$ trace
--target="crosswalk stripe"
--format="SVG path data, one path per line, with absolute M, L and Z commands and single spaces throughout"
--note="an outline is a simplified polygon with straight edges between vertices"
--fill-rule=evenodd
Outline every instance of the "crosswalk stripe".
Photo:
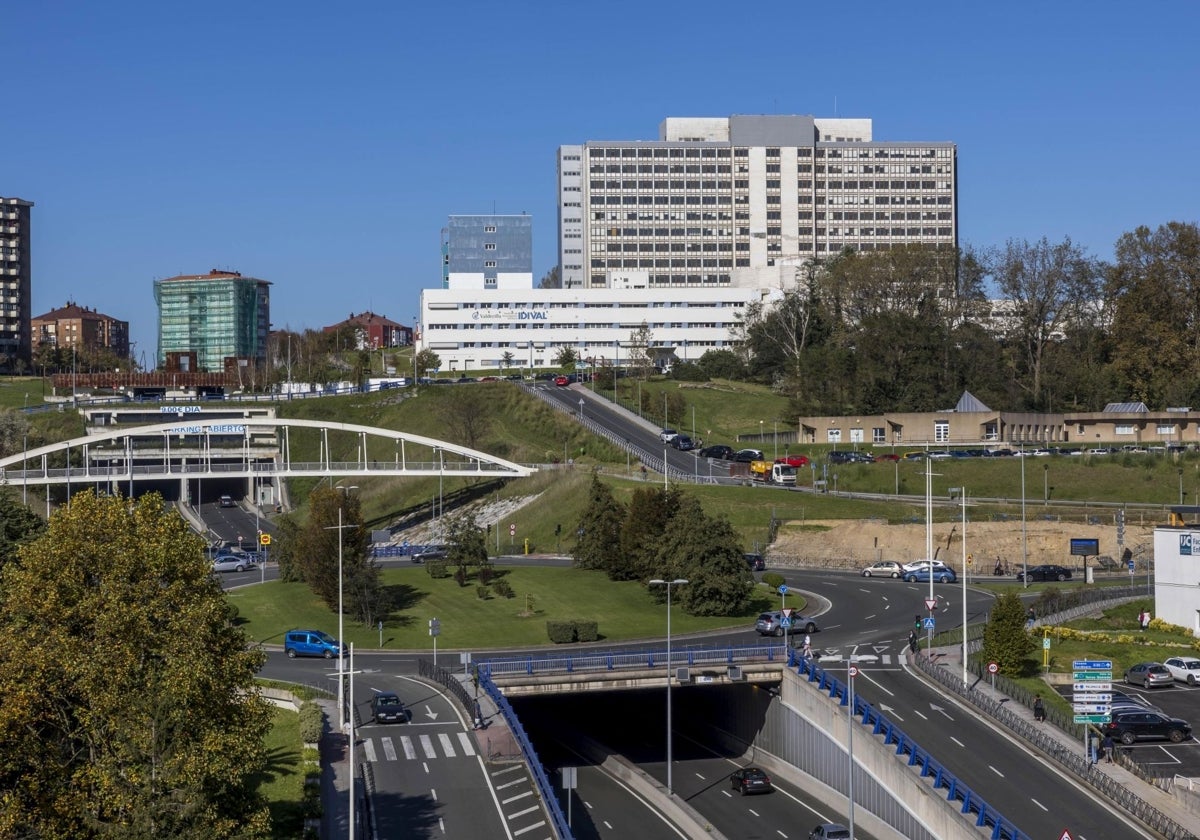
M 392 761 L 396 760 L 397 754 L 392 740 L 389 736 L 381 739 L 381 743 L 386 760 Z
M 465 756 L 475 756 L 475 751 L 470 736 L 466 733 L 460 731 L 457 735 L 463 752 Z
M 447 757 L 452 758 L 457 756 L 450 738 L 448 734 L 444 733 L 439 733 L 438 738 L 443 750 Z
M 372 739 L 367 738 L 363 743 L 363 746 L 367 761 L 373 763 L 377 760 Z
M 518 836 L 546 825 L 546 821 L 542 820 L 529 826 L 514 831 L 514 836 Z
M 437 754 L 435 750 L 430 736 L 426 735 L 420 735 L 419 738 L 422 749 L 427 759 L 433 759 L 437 758 Z
M 412 760 L 416 759 L 416 755 L 412 740 L 409 736 L 401 736 L 401 743 L 406 759 Z
M 491 774 L 493 778 L 515 772 L 519 772 L 524 770 L 524 765 L 514 764 L 506 768 L 494 771 Z

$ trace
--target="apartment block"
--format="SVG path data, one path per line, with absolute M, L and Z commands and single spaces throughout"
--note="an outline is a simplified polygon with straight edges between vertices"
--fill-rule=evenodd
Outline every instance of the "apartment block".
M 127 358 L 129 354 L 129 326 L 127 321 L 123 321 L 69 301 L 64 306 L 30 319 L 33 345 L 49 344 L 63 348 L 110 348 L 119 358 Z
M 0 369 L 12 371 L 29 364 L 31 352 L 30 318 L 31 312 L 31 273 L 30 216 L 33 203 L 17 198 L 0 197 L 0 354 L 4 355 L 0 363 Z

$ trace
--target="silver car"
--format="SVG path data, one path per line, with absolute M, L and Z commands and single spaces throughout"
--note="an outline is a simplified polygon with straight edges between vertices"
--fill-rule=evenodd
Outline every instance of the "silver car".
M 1127 684 L 1135 684 L 1149 688 L 1174 685 L 1174 677 L 1164 664 L 1152 662 L 1144 662 L 1133 665 L 1126 671 L 1124 679 Z
M 216 557 L 213 561 L 212 568 L 213 572 L 228 572 L 233 571 L 240 572 L 257 569 L 257 566 L 254 561 L 244 556 L 232 555 L 224 555 Z

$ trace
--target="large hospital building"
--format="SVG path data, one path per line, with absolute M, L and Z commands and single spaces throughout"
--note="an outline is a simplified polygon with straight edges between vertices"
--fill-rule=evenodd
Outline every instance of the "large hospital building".
M 533 289 L 533 269 L 499 271 L 488 253 L 532 253 L 514 246 L 513 231 L 531 236 L 530 227 L 502 223 L 507 217 L 454 217 L 473 221 L 451 225 L 444 251 L 443 287 L 422 292 L 420 347 L 433 348 L 449 371 L 499 368 L 506 353 L 520 366 L 549 367 L 562 347 L 572 347 L 580 357 L 621 361 L 621 347 L 644 322 L 659 347 L 674 347 L 676 358 L 691 360 L 734 343 L 730 330 L 748 303 L 769 299 L 795 284 L 798 266 L 850 249 L 869 251 L 904 244 L 957 247 L 956 146 L 949 142 L 886 142 L 873 140 L 871 120 L 771 115 L 665 119 L 655 141 L 596 141 L 560 147 L 558 154 L 558 243 L 561 290 Z M 455 271 L 455 234 L 478 253 L 458 256 L 462 271 Z

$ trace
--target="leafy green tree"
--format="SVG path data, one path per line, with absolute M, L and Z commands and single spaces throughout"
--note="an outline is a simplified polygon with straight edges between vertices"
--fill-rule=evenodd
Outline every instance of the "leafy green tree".
M 500 357 L 501 362 L 504 369 L 508 370 L 512 368 L 515 356 L 511 351 L 506 350 Z
M 22 412 L 10 409 L 0 408 L 0 457 L 5 457 L 22 452 L 26 444 L 26 437 L 30 432 L 30 425 L 26 415 Z
M 707 350 L 699 359 L 696 364 L 708 379 L 723 379 L 738 380 L 745 377 L 745 367 L 734 352 L 730 350 Z
M 453 388 L 438 394 L 436 413 L 441 421 L 449 439 L 473 449 L 477 448 L 490 429 L 492 419 L 493 395 L 487 390 L 480 388 Z
M 447 547 L 447 562 L 461 566 L 480 566 L 488 563 L 488 556 L 485 531 L 478 526 L 470 513 L 461 512 L 444 518 L 442 522 L 442 538 Z
M 555 365 L 566 371 L 571 371 L 575 370 L 575 365 L 579 360 L 579 356 L 576 350 L 568 346 L 560 348 L 553 359 Z
M 269 838 L 271 817 L 254 779 L 268 769 L 264 738 L 271 724 L 271 710 L 254 689 L 253 680 L 265 657 L 244 632 L 228 622 L 227 603 L 203 553 L 203 543 L 156 493 L 132 501 L 119 497 L 97 497 L 91 490 L 79 493 L 51 518 L 46 535 L 20 549 L 20 560 L 4 567 L 0 589 L 0 697 L 0 836 L 38 838 Z
M 683 496 L 676 512 L 669 522 L 662 536 L 653 575 L 668 580 L 679 578 L 687 579 L 689 584 L 680 588 L 677 602 L 687 613 L 693 615 L 738 615 L 745 611 L 754 586 L 753 577 L 744 559 L 737 534 L 725 518 L 711 518 L 706 515 L 695 497 Z
M 436 371 L 440 369 L 442 362 L 438 354 L 429 348 L 425 348 L 417 353 L 414 362 L 418 377 L 424 377 L 431 371 Z
M 680 504 L 680 492 L 674 488 L 648 487 L 635 490 L 620 532 L 619 548 L 610 558 L 606 569 L 611 580 L 648 580 L 658 574 L 658 553 L 663 535 Z
M 1025 628 L 1027 611 L 1016 592 L 1008 592 L 1001 595 L 994 601 L 988 622 L 984 629 L 982 654 L 986 660 L 998 662 L 1000 673 L 1012 676 L 1024 675 L 1026 659 L 1036 646 L 1034 641 Z
M 291 514 L 283 514 L 275 519 L 276 532 L 270 547 L 270 558 L 279 564 L 279 580 L 287 582 L 303 582 L 303 566 L 296 552 L 301 526 Z
M 654 357 L 652 349 L 654 340 L 652 332 L 647 322 L 643 321 L 641 325 L 632 331 L 627 346 L 627 366 L 634 371 L 636 376 L 643 379 L 647 378 L 653 369 Z
M 575 567 L 586 569 L 603 569 L 607 571 L 619 548 L 622 525 L 626 516 L 626 510 L 615 498 L 610 487 L 593 474 L 588 493 L 588 502 L 576 531 L 577 537 L 572 554 Z
M 359 497 L 354 493 L 320 485 L 309 494 L 309 520 L 296 536 L 294 554 L 302 579 L 330 610 L 338 610 L 339 560 L 339 542 L 340 538 L 342 598 L 346 612 L 366 624 L 372 624 L 377 617 L 382 598 L 378 567 L 369 554 L 369 532 L 363 522 Z
M 20 502 L 16 491 L 12 488 L 2 488 L 0 492 L 0 569 L 16 560 L 18 548 L 23 544 L 37 538 L 45 531 L 45 522 Z

